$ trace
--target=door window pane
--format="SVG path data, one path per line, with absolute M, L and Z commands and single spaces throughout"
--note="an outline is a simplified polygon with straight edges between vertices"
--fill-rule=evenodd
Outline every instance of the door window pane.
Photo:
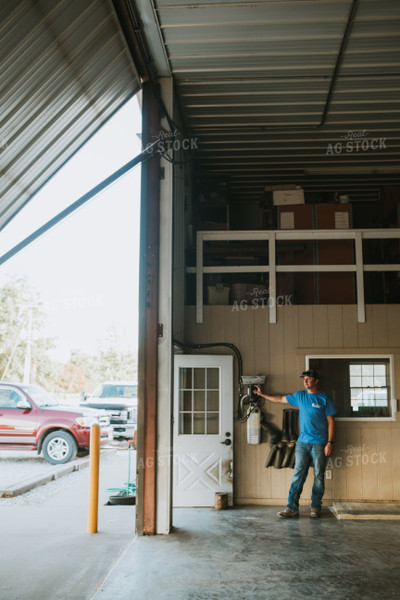
M 181 368 L 180 371 L 180 389 L 191 389 L 192 387 L 192 368 Z
M 207 413 L 207 434 L 218 434 L 219 432 L 219 414 L 217 413 Z
M 181 413 L 180 416 L 180 422 L 179 427 L 180 433 L 185 434 L 191 434 L 192 432 L 192 414 L 190 413 Z
M 193 433 L 196 434 L 205 434 L 205 413 L 203 412 L 201 413 L 194 413 L 193 418 Z
M 197 390 L 193 392 L 193 410 L 196 411 L 205 411 L 205 391 L 197 391 Z
M 191 411 L 192 409 L 192 391 L 181 391 L 180 394 L 180 411 Z
M 194 373 L 194 388 L 197 389 L 205 389 L 205 369 L 203 368 L 195 368 L 193 369 Z
M 207 394 L 207 410 L 210 411 L 219 411 L 219 392 L 217 391 L 208 391 Z
M 208 368 L 207 371 L 207 387 L 209 390 L 212 389 L 218 390 L 219 388 L 219 368 Z
M 179 434 L 190 435 L 219 435 L 220 419 L 219 413 L 220 409 L 220 368 L 210 367 L 197 367 L 189 368 L 180 368 L 179 379 L 180 388 L 179 393 Z

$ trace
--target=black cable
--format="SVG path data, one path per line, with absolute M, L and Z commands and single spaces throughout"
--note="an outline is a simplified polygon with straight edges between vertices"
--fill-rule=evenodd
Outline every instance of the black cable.
M 164 102 L 160 91 L 160 87 L 158 83 L 153 85 L 153 89 L 155 98 L 159 105 L 160 110 L 165 117 L 170 127 L 171 133 L 176 130 L 186 135 L 186 133 L 180 126 L 176 124 L 170 116 Z
M 173 120 L 169 114 L 162 97 L 159 84 L 153 82 L 153 90 L 154 96 L 159 106 L 160 111 L 167 121 L 170 129 L 169 133 L 173 134 L 174 137 L 176 132 L 178 132 L 184 136 L 188 137 L 188 133 Z M 163 153 L 160 151 L 161 156 L 170 163 L 174 165 L 182 165 L 187 163 L 194 158 L 191 156 L 187 159 L 183 161 L 174 159 L 167 154 L 168 150 L 164 149 Z
M 189 158 L 185 160 L 177 160 L 172 158 L 168 156 L 167 151 L 164 150 L 163 152 L 160 152 L 161 157 L 168 161 L 170 163 L 174 165 L 182 165 L 186 164 L 192 160 L 193 160 L 193 156 L 189 156 Z
M 184 344 L 174 339 L 173 342 L 185 351 L 185 348 L 195 349 L 199 349 L 211 347 L 227 347 L 234 351 L 237 359 L 238 365 L 238 373 L 239 393 L 238 408 L 237 410 L 238 418 L 241 419 L 241 413 L 242 411 L 241 406 L 242 398 L 244 397 L 242 391 L 242 385 L 243 363 L 242 357 L 240 352 L 238 348 L 233 344 L 221 342 L 223 343 L 194 344 Z
M 264 398 L 252 392 L 239 398 L 238 417 L 241 423 L 246 423 L 252 413 L 257 409 L 261 410 L 264 403 Z M 246 397 L 250 398 L 249 403 L 249 409 L 244 415 L 243 402 Z
M 249 409 L 245 413 L 243 407 L 243 402 L 244 398 L 246 398 L 247 394 L 246 396 L 242 396 L 240 400 L 240 412 L 238 415 L 238 417 L 241 423 L 246 423 L 249 419 L 251 414 L 258 408 L 258 404 L 257 402 L 253 402 L 249 403 Z
M 195 349 L 199 349 L 211 347 L 218 347 L 218 346 L 231 348 L 235 353 L 238 361 L 239 381 L 241 387 L 242 383 L 243 362 L 241 354 L 239 350 L 235 345 L 228 343 L 209 343 L 207 344 L 184 345 L 184 346 Z

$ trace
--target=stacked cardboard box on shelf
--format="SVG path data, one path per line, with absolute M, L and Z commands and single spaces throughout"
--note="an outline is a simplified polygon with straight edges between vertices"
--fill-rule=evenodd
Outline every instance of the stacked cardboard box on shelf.
M 277 295 L 286 296 L 290 296 L 293 303 L 304 304 L 314 304 L 314 273 L 294 272 L 289 273 L 277 273 Z M 308 230 L 313 228 L 313 205 L 309 204 L 297 204 L 299 205 L 279 206 L 277 210 L 278 226 L 280 229 L 295 230 L 299 230 L 303 229 Z M 313 264 L 314 258 L 313 240 L 303 240 L 296 242 L 278 242 L 277 249 L 277 256 L 278 264 L 283 265 L 296 265 Z
M 297 205 L 281 206 L 277 207 L 278 225 L 279 229 L 312 229 L 314 221 L 313 218 L 313 205 L 309 204 L 301 204 Z
M 304 191 L 301 189 L 295 189 L 293 190 L 278 190 L 272 192 L 273 196 L 273 206 L 292 205 L 299 205 L 304 204 Z
M 293 301 L 302 304 L 311 304 L 315 302 L 322 304 L 334 304 L 355 303 L 354 282 L 353 273 L 329 272 L 331 273 L 283 273 L 278 275 L 277 284 L 284 292 L 293 294 Z M 351 227 L 351 206 L 347 204 L 309 204 L 277 207 L 277 220 L 278 228 L 288 230 L 315 229 L 347 229 Z M 317 263 L 322 265 L 327 264 L 353 264 L 353 246 L 351 240 L 320 240 L 316 242 L 310 241 L 297 242 L 297 246 L 292 242 L 285 247 L 281 243 L 281 251 L 278 255 L 279 264 L 291 264 L 296 265 Z
M 273 186 L 265 186 L 264 190 L 268 194 L 272 194 L 272 200 L 273 206 L 293 205 L 304 204 L 304 191 L 301 186 L 297 186 L 293 184 L 283 184 L 285 185 Z
M 350 304 L 355 302 L 355 294 L 354 277 L 353 273 L 333 272 L 328 273 L 318 273 L 319 304 Z M 351 208 L 350 204 L 316 204 L 315 222 L 317 229 L 349 229 L 351 226 Z M 317 257 L 319 265 L 330 264 L 346 265 L 354 263 L 353 248 L 353 244 L 352 240 L 319 240 L 317 246 Z

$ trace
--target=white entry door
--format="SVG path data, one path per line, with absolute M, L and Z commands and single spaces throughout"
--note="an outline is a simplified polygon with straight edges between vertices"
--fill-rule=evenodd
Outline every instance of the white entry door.
M 178 507 L 205 507 L 214 505 L 216 492 L 228 492 L 228 504 L 232 504 L 233 481 L 232 476 L 233 428 L 233 373 L 231 356 L 199 355 L 179 355 L 175 357 L 174 428 L 174 465 L 173 506 Z

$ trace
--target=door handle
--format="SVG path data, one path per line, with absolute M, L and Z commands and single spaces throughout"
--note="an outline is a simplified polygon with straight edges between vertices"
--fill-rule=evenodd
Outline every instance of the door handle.
M 230 439 L 225 439 L 224 441 L 220 442 L 220 443 L 228 446 L 232 444 L 232 440 Z

